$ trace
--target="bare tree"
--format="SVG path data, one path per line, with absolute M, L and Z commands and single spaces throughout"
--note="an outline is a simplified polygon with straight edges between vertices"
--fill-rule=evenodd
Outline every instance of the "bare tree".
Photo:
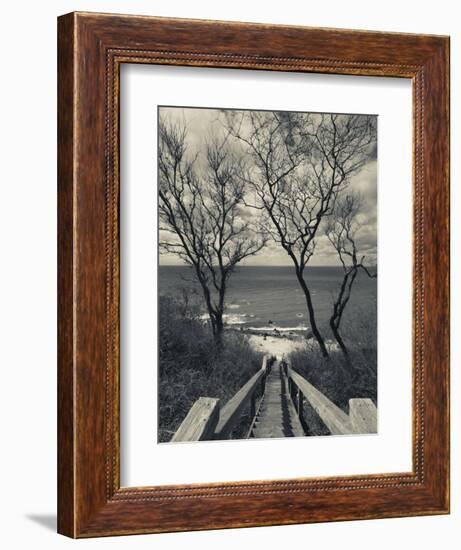
M 359 258 L 356 235 L 359 226 L 358 217 L 363 201 L 359 194 L 351 193 L 337 199 L 334 210 L 325 227 L 325 234 L 337 253 L 343 269 L 343 278 L 333 305 L 333 311 L 329 321 L 333 335 L 346 359 L 349 360 L 349 351 L 339 332 L 341 322 L 346 307 L 350 299 L 353 286 L 359 271 L 362 270 L 368 277 L 375 278 L 377 274 L 372 274 L 364 264 L 365 256 Z
M 193 268 L 195 276 L 200 284 L 214 335 L 219 342 L 224 328 L 223 318 L 226 292 L 229 279 L 237 264 L 245 258 L 257 254 L 265 244 L 265 239 L 259 239 L 250 229 L 250 223 L 242 218 L 241 213 L 245 191 L 245 182 L 241 175 L 244 169 L 243 161 L 232 151 L 226 136 L 212 136 L 201 154 L 192 154 L 188 147 L 186 125 L 170 121 L 165 117 L 160 117 L 159 124 L 158 166 L 159 184 L 160 247 L 164 252 L 176 255 Z
M 329 355 L 324 340 L 317 325 L 306 268 L 315 251 L 316 237 L 322 221 L 331 214 L 338 194 L 349 183 L 351 176 L 363 167 L 370 157 L 370 151 L 376 138 L 375 117 L 360 115 L 345 115 L 274 112 L 224 112 L 226 126 L 231 135 L 245 145 L 248 154 L 252 160 L 253 167 L 246 172 L 245 178 L 253 192 L 246 200 L 263 212 L 262 229 L 285 250 L 293 263 L 297 279 L 304 294 L 312 331 L 324 357 Z

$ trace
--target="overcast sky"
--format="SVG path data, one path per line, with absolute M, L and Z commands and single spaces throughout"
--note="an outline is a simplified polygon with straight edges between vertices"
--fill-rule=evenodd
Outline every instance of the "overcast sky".
M 351 179 L 349 189 L 362 193 L 363 203 L 360 218 L 361 226 L 356 236 L 357 246 L 360 256 L 365 255 L 367 265 L 376 264 L 377 245 L 377 159 L 371 158 L 369 162 L 356 174 Z M 218 129 L 222 127 L 218 120 L 219 112 L 214 109 L 203 109 L 168 107 L 159 107 L 161 115 L 186 123 L 188 132 L 188 143 L 193 151 L 199 149 L 213 128 Z M 267 246 L 256 256 L 248 258 L 238 265 L 255 265 L 259 266 L 270 265 L 292 265 L 292 261 L 281 247 L 270 241 Z M 336 252 L 325 236 L 316 237 L 316 248 L 314 256 L 310 260 L 309 265 L 316 266 L 339 265 L 339 261 Z M 181 265 L 184 263 L 173 255 L 162 253 L 160 257 L 160 265 Z

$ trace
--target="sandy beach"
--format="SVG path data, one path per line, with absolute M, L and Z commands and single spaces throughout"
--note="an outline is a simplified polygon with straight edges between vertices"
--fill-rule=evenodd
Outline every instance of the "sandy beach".
M 283 356 L 288 356 L 291 352 L 302 349 L 306 347 L 306 342 L 299 339 L 294 339 L 272 336 L 267 336 L 266 338 L 262 335 L 251 334 L 247 337 L 250 344 L 255 350 L 273 355 L 277 357 L 277 359 L 281 360 Z

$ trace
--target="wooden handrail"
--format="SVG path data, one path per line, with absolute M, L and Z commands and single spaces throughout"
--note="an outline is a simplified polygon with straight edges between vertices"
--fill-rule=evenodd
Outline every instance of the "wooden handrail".
M 200 397 L 193 405 L 171 440 L 172 442 L 185 441 L 193 441 L 215 439 L 226 439 L 232 432 L 239 420 L 240 415 L 250 401 L 251 405 L 250 415 L 254 416 L 256 412 L 255 393 L 261 382 L 262 386 L 262 393 L 264 393 L 265 380 L 271 365 L 270 356 L 264 356 L 261 369 L 229 400 L 219 412 L 219 399 L 204 397 Z
M 258 386 L 261 381 L 264 383 L 268 368 L 269 357 L 265 355 L 261 368 L 226 404 L 221 411 L 218 424 L 215 433 L 215 439 L 226 439 L 231 433 L 237 423 L 241 413 L 252 397 Z
M 305 379 L 290 367 L 287 367 L 287 375 L 299 389 L 326 426 L 332 435 L 340 435 L 354 433 L 354 431 L 349 416 L 333 403 L 328 398 Z
M 181 442 L 192 441 L 209 440 L 213 438 L 214 433 L 219 417 L 219 399 L 204 397 L 200 397 L 192 406 L 187 415 L 176 432 L 171 440 L 173 442 Z
M 250 415 L 253 421 L 257 414 L 256 408 L 257 390 L 260 386 L 264 395 L 265 380 L 271 365 L 270 358 L 265 356 L 260 370 L 248 380 L 220 411 L 219 406 L 219 399 L 200 397 L 193 405 L 177 431 L 171 441 L 195 441 L 228 438 L 239 421 L 243 411 L 250 403 Z M 333 435 L 377 433 L 377 408 L 370 399 L 349 399 L 349 416 L 298 373 L 285 363 L 282 366 L 281 375 L 288 378 L 288 390 L 302 424 L 306 430 L 305 420 L 303 416 L 303 400 L 307 401 Z
M 302 415 L 302 394 L 329 430 L 332 435 L 358 434 L 373 433 L 377 433 L 377 411 L 373 402 L 369 399 L 349 399 L 350 415 L 348 415 L 327 398 L 326 396 L 295 371 L 291 367 L 287 366 L 286 373 L 290 381 L 298 388 L 296 408 L 298 414 Z

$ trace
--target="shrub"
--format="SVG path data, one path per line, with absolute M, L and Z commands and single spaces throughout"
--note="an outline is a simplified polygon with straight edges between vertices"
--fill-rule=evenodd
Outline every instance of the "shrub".
M 317 346 L 313 345 L 304 350 L 292 352 L 288 358 L 293 368 L 347 414 L 349 414 L 349 398 L 370 398 L 377 406 L 377 366 L 376 345 L 373 346 L 363 340 L 357 340 L 361 343 L 355 346 L 349 345 L 350 361 L 346 361 L 341 351 L 332 349 L 328 358 L 322 356 Z M 329 435 L 328 431 L 312 408 L 308 404 L 304 409 L 304 417 L 310 435 Z
M 193 304 L 186 304 L 182 301 L 168 296 L 161 296 L 159 303 L 159 441 L 169 441 L 195 401 L 201 396 L 219 398 L 222 406 L 261 367 L 263 355 L 254 351 L 250 346 L 245 336 L 233 331 L 225 331 L 221 347 L 216 344 L 209 329 L 201 319 L 199 309 Z

